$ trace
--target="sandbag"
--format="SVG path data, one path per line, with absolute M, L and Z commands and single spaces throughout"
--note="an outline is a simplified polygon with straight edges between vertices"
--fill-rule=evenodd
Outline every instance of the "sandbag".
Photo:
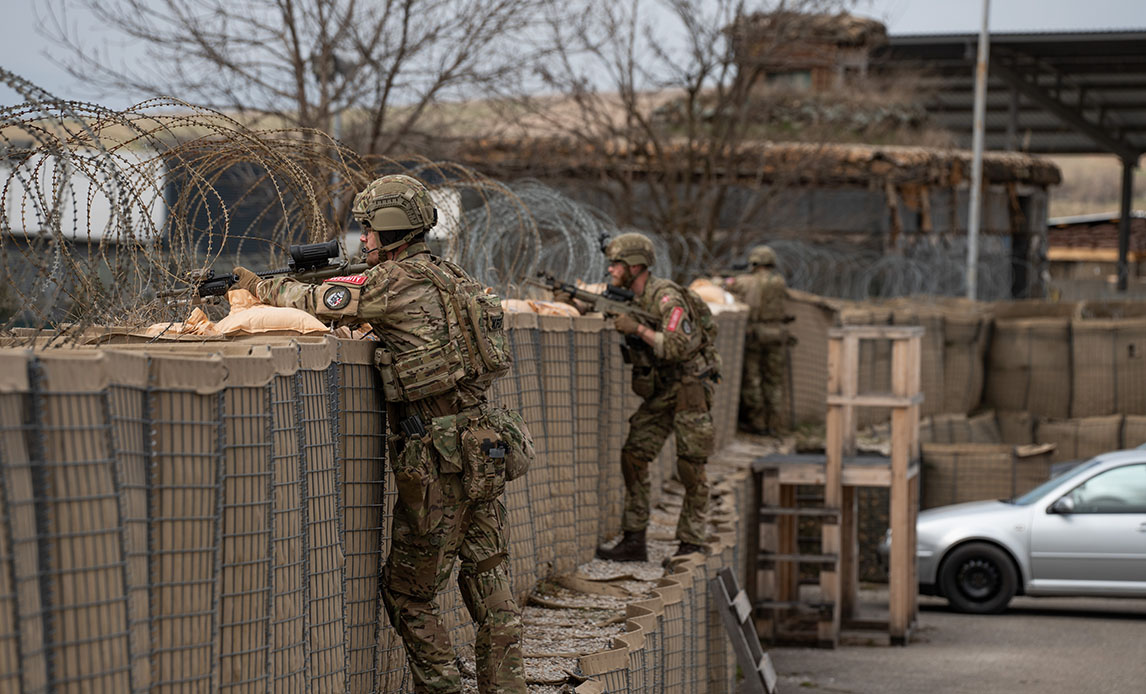
M 319 320 L 307 312 L 293 308 L 268 306 L 260 303 L 251 293 L 244 289 L 233 289 L 227 292 L 227 299 L 231 309 L 229 314 L 215 324 L 215 328 L 223 335 L 277 333 L 291 333 L 308 334 L 328 332 L 328 328 Z
M 731 305 L 736 303 L 736 299 L 733 295 L 717 285 L 710 280 L 703 278 L 698 278 L 689 285 L 689 288 L 696 292 L 706 303 L 713 305 Z
M 1123 416 L 1119 415 L 1112 416 L 1061 420 L 1039 419 L 1036 428 L 1036 440 L 1040 443 L 1055 443 L 1056 448 L 1053 458 L 1054 462 L 1085 460 L 1102 453 L 1121 449 L 1121 433 Z
M 216 336 L 221 334 L 215 325 L 201 308 L 195 307 L 185 322 L 158 323 L 153 324 L 144 331 L 148 337 L 156 337 L 162 335 L 193 335 Z

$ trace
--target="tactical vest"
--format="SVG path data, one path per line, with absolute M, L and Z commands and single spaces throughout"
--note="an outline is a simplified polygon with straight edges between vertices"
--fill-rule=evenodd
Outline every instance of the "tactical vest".
M 681 292 L 696 323 L 700 327 L 701 343 L 698 352 L 705 362 L 703 369 L 705 376 L 715 382 L 720 382 L 722 375 L 722 360 L 716 348 L 716 340 L 718 332 L 718 328 L 712 313 L 707 304 L 692 288 L 681 286 Z
M 503 310 L 498 296 L 486 293 L 482 285 L 468 276 L 459 266 L 441 259 L 436 263 L 421 259 L 408 259 L 402 265 L 423 275 L 437 287 L 448 329 L 448 339 L 435 341 L 397 354 L 379 350 L 375 358 L 381 374 L 385 398 L 391 402 L 412 402 L 451 391 L 462 384 L 484 391 L 499 377 L 507 372 L 513 360 L 505 335 Z

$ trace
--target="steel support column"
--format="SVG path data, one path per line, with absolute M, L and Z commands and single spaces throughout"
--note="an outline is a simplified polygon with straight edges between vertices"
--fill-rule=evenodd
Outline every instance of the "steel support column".
M 1131 203 L 1133 191 L 1133 174 L 1136 163 L 1136 159 L 1121 158 L 1122 172 L 1120 198 L 1119 219 L 1117 282 L 1117 292 L 1126 292 L 1128 287 L 1129 268 L 1128 261 L 1129 240 L 1131 217 Z

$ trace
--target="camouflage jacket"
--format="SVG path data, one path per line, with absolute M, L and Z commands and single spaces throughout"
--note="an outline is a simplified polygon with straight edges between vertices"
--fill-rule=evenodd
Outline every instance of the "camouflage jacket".
M 728 279 L 726 283 L 726 289 L 740 300 L 749 306 L 749 323 L 767 323 L 781 321 L 785 315 L 784 301 L 787 295 L 786 283 L 780 274 L 772 270 L 761 268 L 752 273 Z
M 424 243 L 410 245 L 393 260 L 383 261 L 364 272 L 364 278 L 335 278 L 356 280 L 360 287 L 356 309 L 335 319 L 340 324 L 368 324 L 384 349 L 392 353 L 400 353 L 432 342 L 449 340 L 449 331 L 443 302 L 439 291 L 430 279 L 404 262 L 414 258 L 428 261 L 431 257 Z M 286 276 L 260 281 L 257 287 L 258 298 L 266 304 L 297 308 L 322 317 L 327 313 L 322 304 L 324 292 L 329 289 L 329 283 L 314 285 L 297 281 Z M 460 406 L 464 408 L 474 406 L 483 399 L 483 392 L 471 392 L 464 386 L 459 386 Z
M 680 287 L 671 280 L 650 276 L 641 294 L 635 297 L 634 301 L 637 306 L 657 317 L 658 321 L 654 343 L 651 348 L 654 367 L 674 366 L 704 368 L 704 361 L 699 352 L 702 342 L 701 330 L 690 313 L 688 304 L 684 298 Z

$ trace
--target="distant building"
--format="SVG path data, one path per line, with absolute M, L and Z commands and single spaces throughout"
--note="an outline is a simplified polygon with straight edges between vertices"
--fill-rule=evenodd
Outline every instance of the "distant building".
M 792 88 L 818 91 L 837 90 L 856 78 L 867 76 L 870 53 L 887 42 L 886 28 L 880 22 L 847 14 L 804 14 L 793 12 L 753 13 L 725 31 L 731 36 L 735 59 L 740 79 L 747 79 L 751 89 L 766 85 L 785 85 Z
M 1066 300 L 1097 299 L 1113 296 L 1117 277 L 1119 221 L 1121 216 L 1115 212 L 1053 218 L 1048 221 L 1048 246 L 1047 257 L 1051 287 L 1055 295 Z M 1146 274 L 1146 211 L 1139 210 L 1131 213 L 1128 252 L 1129 278 L 1129 293 L 1139 297 L 1146 295 L 1146 287 L 1141 280 Z

